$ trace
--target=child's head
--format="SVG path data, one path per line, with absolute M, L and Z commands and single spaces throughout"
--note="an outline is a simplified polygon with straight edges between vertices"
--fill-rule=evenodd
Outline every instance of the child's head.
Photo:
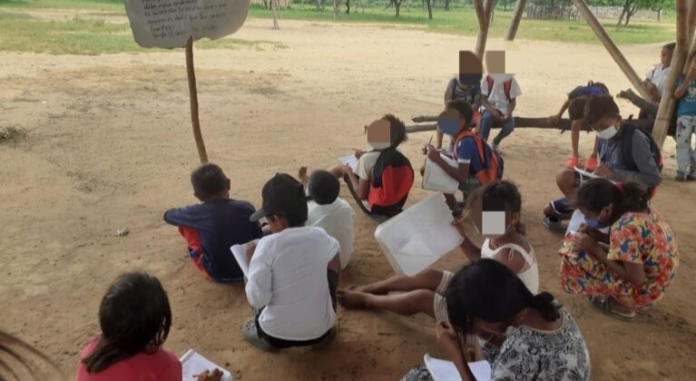
M 584 116 L 585 115 L 586 121 L 601 139 L 610 139 L 614 137 L 618 131 L 621 121 L 621 117 L 619 109 L 612 96 L 607 95 L 587 98 Z
M 664 68 L 667 68 L 671 66 L 671 63 L 674 51 L 676 47 L 676 43 L 670 43 L 665 45 L 664 45 L 661 51 L 661 62 Z
M 315 170 L 310 176 L 308 186 L 309 195 L 318 205 L 328 205 L 333 203 L 338 198 L 340 191 L 340 183 L 337 177 L 325 170 Z
M 288 228 L 300 227 L 304 226 L 308 217 L 308 208 L 304 188 L 300 182 L 288 174 L 281 173 L 277 174 L 265 184 L 262 190 L 262 207 L 250 217 L 251 222 L 256 222 L 265 216 L 270 228 L 273 233 L 277 233 Z
M 519 323 L 520 318 L 526 309 L 536 309 L 546 321 L 555 321 L 560 317 L 560 313 L 552 295 L 546 292 L 536 295 L 532 294 L 519 277 L 506 266 L 492 259 L 482 259 L 466 266 L 456 273 L 449 285 L 446 294 L 447 308 L 450 322 L 460 334 L 481 334 L 485 337 L 492 333 L 504 333 L 509 326 Z
M 203 202 L 215 200 L 216 199 L 229 198 L 230 181 L 219 166 L 211 163 L 207 163 L 200 166 L 192 172 L 190 177 L 192 185 L 194 189 L 194 195 Z
M 461 100 L 450 101 L 446 106 L 446 110 L 442 113 L 438 119 L 438 127 L 443 133 L 451 136 L 455 136 L 463 130 L 471 128 L 471 121 L 473 117 L 473 110 L 471 106 L 468 102 Z
M 368 142 L 374 149 L 394 149 L 407 140 L 407 134 L 405 124 L 398 118 L 391 114 L 386 114 L 380 119 L 367 126 L 365 131 L 366 131 Z
M 586 96 L 581 96 L 571 101 L 568 108 L 569 114 L 571 121 L 583 121 L 585 118 L 585 110 L 588 97 Z
M 483 237 L 490 238 L 495 238 L 512 232 L 516 232 L 520 234 L 525 234 L 525 228 L 521 221 L 521 217 L 522 197 L 517 187 L 512 183 L 508 181 L 493 182 L 479 188 L 467 197 L 467 207 L 468 214 L 477 230 Z
M 169 301 L 166 293 L 158 279 L 144 272 L 130 272 L 122 275 L 114 281 L 101 301 L 99 315 L 102 334 L 95 350 L 88 357 L 83 360 L 89 373 L 97 373 L 106 369 L 116 363 L 137 354 L 151 350 L 155 350 L 164 343 L 168 336 L 172 321 L 172 316 Z
M 620 218 L 625 212 L 642 212 L 648 209 L 648 205 L 650 197 L 646 189 L 641 185 L 635 182 L 628 182 L 624 183 L 619 186 L 606 179 L 592 179 L 581 186 L 578 190 L 577 195 L 576 206 L 585 216 L 589 224 L 594 227 L 601 226 L 610 226 Z

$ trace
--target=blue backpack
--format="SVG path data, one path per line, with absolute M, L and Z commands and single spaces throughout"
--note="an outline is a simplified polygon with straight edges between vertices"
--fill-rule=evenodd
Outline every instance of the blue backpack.
M 598 96 L 608 95 L 609 91 L 607 87 L 602 83 L 595 83 L 590 80 L 586 86 L 582 86 L 577 88 L 576 98 L 578 97 L 585 96 L 589 97 Z

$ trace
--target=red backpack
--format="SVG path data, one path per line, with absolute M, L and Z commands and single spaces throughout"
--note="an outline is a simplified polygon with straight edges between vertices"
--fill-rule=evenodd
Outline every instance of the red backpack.
M 490 147 L 478 134 L 470 130 L 466 130 L 457 135 L 455 139 L 453 152 L 452 153 L 456 160 L 456 150 L 460 142 L 465 139 L 470 138 L 474 139 L 477 149 L 482 168 L 474 175 L 482 186 L 483 185 L 503 179 L 504 163 L 502 158 L 494 151 Z
M 512 100 L 511 99 L 510 95 L 512 83 L 512 79 L 509 79 L 504 82 L 504 89 L 506 96 L 508 100 Z M 486 78 L 488 89 L 489 95 L 494 85 L 494 79 L 489 74 Z
M 382 151 L 373 170 L 371 182 L 368 194 L 368 203 L 372 213 L 391 217 L 401 212 L 414 182 L 414 172 L 411 164 L 407 157 L 394 148 Z

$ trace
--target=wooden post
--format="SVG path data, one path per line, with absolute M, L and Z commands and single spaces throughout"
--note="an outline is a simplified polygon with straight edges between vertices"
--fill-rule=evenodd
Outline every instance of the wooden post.
M 276 12 L 276 1 L 278 0 L 270 0 L 271 4 L 272 13 L 273 19 L 273 30 L 278 30 L 280 29 L 279 26 L 277 19 Z M 335 7 L 334 8 L 334 16 L 335 14 Z M 334 4 L 335 5 L 335 1 Z
M 692 45 L 694 40 L 694 34 L 696 31 L 696 1 L 691 0 L 688 9 L 688 24 L 687 37 L 689 45 Z
M 579 12 L 586 21 L 601 42 L 628 79 L 641 96 L 647 99 L 651 98 L 649 93 L 643 84 L 642 80 L 635 71 L 608 35 L 602 26 L 594 15 L 590 10 L 584 0 L 571 0 Z
M 677 44 L 673 56 L 669 75 L 665 82 L 665 86 L 652 134 L 658 146 L 662 147 L 666 138 L 676 104 L 674 93 L 677 80 L 683 72 L 685 64 L 687 52 L 688 36 L 687 7 L 686 0 L 676 0 L 677 27 Z
M 193 36 L 188 41 L 186 47 L 186 60 L 188 79 L 190 98 L 191 115 L 194 137 L 196 143 L 199 156 L 201 163 L 207 163 L 208 159 L 206 150 L 200 127 L 198 104 L 197 90 L 193 56 Z
M 521 21 L 522 16 L 526 8 L 527 0 L 518 0 L 516 6 L 512 19 L 511 24 L 508 30 L 506 37 L 506 41 L 514 41 L 517 32 Z
M 492 13 L 495 6 L 496 0 L 486 0 L 485 8 L 481 6 L 481 0 L 474 0 L 474 3 L 479 21 L 480 28 L 477 40 L 476 51 L 476 55 L 483 61 L 488 35 Z

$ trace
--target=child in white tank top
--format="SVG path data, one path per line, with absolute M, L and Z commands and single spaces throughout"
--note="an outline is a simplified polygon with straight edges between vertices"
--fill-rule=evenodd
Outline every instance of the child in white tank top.
M 532 293 L 537 294 L 539 286 L 538 266 L 533 251 L 524 234 L 524 227 L 521 222 L 521 196 L 516 186 L 508 181 L 494 182 L 480 188 L 470 195 L 467 201 L 467 212 L 461 220 L 453 223 L 465 240 L 460 247 L 470 261 L 475 261 L 482 258 L 491 258 L 505 265 L 518 275 Z M 439 321 L 449 322 L 445 291 L 455 273 L 428 268 L 413 276 L 398 275 L 385 280 L 364 286 L 345 289 L 338 292 L 339 303 L 345 308 L 363 308 L 389 311 L 402 315 L 408 316 L 423 312 Z M 489 197 L 500 199 L 505 208 L 505 228 L 501 235 L 485 234 L 480 234 L 484 212 L 482 200 Z M 481 248 L 470 240 L 463 223 L 469 223 L 485 240 Z M 400 294 L 389 294 L 393 292 Z

